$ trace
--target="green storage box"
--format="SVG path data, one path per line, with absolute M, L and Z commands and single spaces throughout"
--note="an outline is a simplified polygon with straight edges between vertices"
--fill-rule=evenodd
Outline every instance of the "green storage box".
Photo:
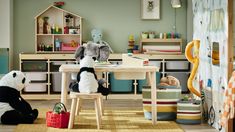
M 201 122 L 201 105 L 200 101 L 195 101 L 195 100 L 193 101 L 179 101 L 177 104 L 177 118 L 176 122 L 182 124 L 200 124 Z
M 176 118 L 177 106 L 177 102 L 179 101 L 181 94 L 181 88 L 174 87 L 170 88 L 162 89 L 157 89 L 157 119 L 160 120 L 175 120 Z M 146 119 L 152 119 L 151 100 L 151 91 L 150 86 L 144 86 L 142 90 L 143 100 L 143 105 L 144 115 Z
M 133 80 L 119 80 L 115 79 L 114 74 L 112 73 L 110 73 L 110 82 L 111 92 L 116 93 L 114 92 L 119 93 L 128 93 L 133 91 Z

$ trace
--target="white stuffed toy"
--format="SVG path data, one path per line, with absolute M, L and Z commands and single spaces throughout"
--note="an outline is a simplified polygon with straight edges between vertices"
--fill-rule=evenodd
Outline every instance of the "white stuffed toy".
M 77 76 L 78 76 L 77 79 L 78 77 L 79 91 L 82 93 L 88 93 L 97 92 L 98 84 L 95 73 L 94 68 L 95 63 L 91 56 L 85 56 L 80 62 L 80 70 Z
M 24 100 L 20 95 L 20 91 L 27 85 L 29 84 L 29 81 L 21 71 L 12 71 L 7 74 L 1 78 L 0 83 L 0 123 L 5 124 L 14 124 L 25 123 L 30 124 L 34 122 L 38 115 L 38 110 L 36 109 L 32 109 L 29 103 Z
M 105 83 L 101 80 L 98 81 L 97 78 L 97 76 L 94 69 L 95 63 L 95 57 L 94 57 L 87 55 L 80 60 L 80 70 L 78 74 L 77 75 L 77 82 L 74 82 L 70 84 L 70 87 L 73 92 L 90 93 L 97 92 L 102 94 L 103 95 L 108 95 L 110 91 L 108 88 L 106 88 L 101 84 Z

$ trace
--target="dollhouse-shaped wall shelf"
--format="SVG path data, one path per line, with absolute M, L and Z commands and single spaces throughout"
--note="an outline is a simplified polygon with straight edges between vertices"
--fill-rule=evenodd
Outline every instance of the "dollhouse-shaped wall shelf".
M 74 53 L 77 47 L 81 44 L 82 40 L 82 17 L 80 17 L 80 16 L 62 9 L 52 5 L 50 6 L 35 17 L 35 52 L 38 53 Z

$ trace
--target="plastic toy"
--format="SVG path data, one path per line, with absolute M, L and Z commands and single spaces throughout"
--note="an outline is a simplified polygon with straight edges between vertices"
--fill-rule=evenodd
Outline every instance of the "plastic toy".
M 192 83 L 198 68 L 199 64 L 199 52 L 200 42 L 199 40 L 195 40 L 187 44 L 185 51 L 185 55 L 189 62 L 193 63 L 193 68 L 191 72 L 190 76 L 187 82 L 187 85 L 190 91 L 194 94 L 199 97 L 201 97 L 201 93 L 194 88 Z M 192 47 L 194 50 L 194 55 L 191 54 Z
M 109 50 L 112 54 L 113 52 L 113 51 L 109 44 L 106 42 L 102 40 L 102 35 L 103 37 L 102 31 L 99 29 L 94 29 L 91 31 L 92 39 L 93 37 L 93 42 L 101 45 L 102 46 L 108 46 L 109 48 Z

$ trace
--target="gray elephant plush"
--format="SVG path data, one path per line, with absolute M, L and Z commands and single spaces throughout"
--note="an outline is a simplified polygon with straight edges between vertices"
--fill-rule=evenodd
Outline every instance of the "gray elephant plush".
M 113 53 L 113 51 L 111 47 L 110 46 L 106 41 L 102 40 L 103 35 L 101 30 L 99 29 L 94 29 L 91 31 L 91 35 L 93 39 L 92 43 L 93 42 L 99 44 L 102 46 L 108 46 L 110 52 Z
M 90 56 L 94 58 L 96 59 L 94 60 L 103 61 L 107 61 L 109 57 L 110 51 L 109 52 L 109 47 L 105 45 L 101 45 L 90 41 L 88 43 L 84 44 L 78 48 L 77 49 L 75 52 L 75 59 L 78 61 L 84 57 L 85 56 Z
M 87 42 L 89 43 L 84 44 L 77 49 L 75 53 L 75 56 L 76 60 L 80 62 L 80 70 L 77 75 L 77 81 L 70 83 L 70 87 L 71 91 L 76 92 L 81 92 L 85 93 L 96 92 L 96 91 L 102 94 L 107 96 L 111 90 L 105 87 L 104 88 L 104 83 L 107 83 L 102 79 L 98 79 L 95 72 L 94 68 L 95 64 L 95 60 L 102 61 L 107 61 L 109 56 L 109 48 L 106 46 L 91 42 Z M 86 83 L 89 82 L 91 83 Z

